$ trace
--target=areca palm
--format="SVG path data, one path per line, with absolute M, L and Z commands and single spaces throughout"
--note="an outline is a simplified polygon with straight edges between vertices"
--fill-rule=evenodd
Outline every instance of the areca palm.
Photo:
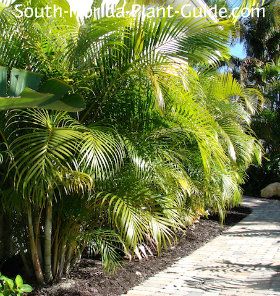
M 6 151 L 10 155 L 9 174 L 4 184 L 11 187 L 16 194 L 20 209 L 28 219 L 29 248 L 37 278 L 41 282 L 50 282 L 53 277 L 58 278 L 69 272 L 69 268 L 78 261 L 85 247 L 101 253 L 105 267 L 111 269 L 110 261 L 115 261 L 118 256 L 115 247 L 130 255 L 144 256 L 149 252 L 158 251 L 173 241 L 174 233 L 184 228 L 207 209 L 218 211 L 223 215 L 226 206 L 237 202 L 241 194 L 239 186 L 242 182 L 245 168 L 250 164 L 259 147 L 249 128 L 250 118 L 262 96 L 256 91 L 243 89 L 230 75 L 209 74 L 196 70 L 216 64 L 229 56 L 227 46 L 231 22 L 214 22 L 194 19 L 162 18 L 153 20 L 148 18 L 90 19 L 81 24 L 72 19 L 66 27 L 64 22 L 46 23 L 35 19 L 22 21 L 14 19 L 12 6 L 3 12 L 12 14 L 0 42 L 3 53 L 0 57 L 0 62 L 8 66 L 15 66 L 41 72 L 47 77 L 62 78 L 73 85 L 73 89 L 85 97 L 87 108 L 81 115 L 37 110 L 14 111 L 7 113 L 8 118 L 4 134 Z M 8 191 L 2 193 L 1 198 L 6 205 L 12 203 Z M 18 52 L 19 46 L 24 48 L 23 52 Z M 63 34 L 57 34 L 59 28 Z M 24 250 L 28 244 L 24 242 Z
M 102 177 L 106 170 L 111 170 L 122 161 L 122 148 L 111 134 L 85 128 L 65 113 L 49 113 L 45 111 L 35 110 L 31 111 L 16 111 L 7 122 L 7 130 L 12 129 L 13 132 L 9 132 L 8 146 L 13 160 L 9 170 L 14 172 L 14 184 L 16 190 L 22 194 L 22 208 L 27 210 L 32 260 L 36 273 L 37 278 L 41 283 L 43 279 L 37 245 L 41 231 L 34 228 L 32 221 L 39 227 L 41 221 L 42 209 L 46 210 L 45 218 L 44 235 L 45 240 L 44 249 L 45 276 L 47 281 L 52 280 L 52 263 L 51 259 L 52 249 L 52 208 L 59 196 L 77 193 L 89 195 L 94 186 L 94 182 L 98 175 Z M 86 150 L 85 155 L 79 152 Z M 90 160 L 90 166 L 85 164 Z M 90 168 L 89 172 L 83 169 Z
M 137 160 L 138 167 L 149 168 L 156 178 L 152 181 L 158 184 L 163 189 L 165 194 L 180 197 L 183 193 L 184 201 L 192 196 L 203 201 L 204 206 L 215 206 L 215 195 L 217 199 L 216 206 L 220 206 L 222 215 L 222 208 L 240 197 L 240 189 L 237 185 L 242 183 L 245 168 L 251 163 L 254 157 L 260 158 L 260 145 L 255 140 L 249 127 L 251 116 L 262 103 L 262 96 L 257 90 L 245 90 L 229 75 L 205 75 L 198 75 L 196 83 L 189 83 L 187 90 L 178 87 L 178 83 L 173 88 L 170 77 L 168 83 L 171 91 L 170 95 L 172 100 L 166 107 L 166 113 L 161 126 L 154 126 L 152 130 L 141 139 L 138 133 L 135 148 L 139 149 L 137 158 L 133 153 L 132 157 Z M 199 197 L 206 192 L 212 192 L 207 199 Z M 150 155 L 151 159 L 143 157 L 145 154 Z M 149 152 L 141 151 L 146 148 Z M 158 163 L 160 170 L 156 169 Z M 221 202 L 222 197 L 226 202 Z
M 20 22 L 22 30 L 14 30 L 14 34 L 4 34 L 0 43 L 4 53 L 2 57 L 4 63 L 22 68 L 28 67 L 30 69 L 75 80 L 75 86 L 93 89 L 95 93 L 87 93 L 88 98 L 94 94 L 94 102 L 88 101 L 88 107 L 84 119 L 95 109 L 101 107 L 95 105 L 98 100 L 102 105 L 112 98 L 121 85 L 125 85 L 128 81 L 135 82 L 141 72 L 156 89 L 156 73 L 165 72 L 165 65 L 176 68 L 181 61 L 186 61 L 190 64 L 195 63 L 214 63 L 229 56 L 227 45 L 231 22 L 223 22 L 217 23 L 191 18 L 182 19 L 178 17 L 169 18 L 165 17 L 156 20 L 147 18 L 143 20 L 139 18 L 106 18 L 86 20 L 84 24 L 72 24 L 66 27 L 64 23 L 55 25 L 50 28 L 50 24 L 39 20 L 13 20 L 11 27 L 18 27 Z M 15 55 L 19 48 L 17 44 L 22 48 L 26 48 L 27 52 Z M 60 34 L 55 34 L 57 27 L 61 30 Z M 39 23 L 40 27 L 34 26 L 34 23 Z M 11 43 L 16 45 L 15 49 L 11 47 Z M 19 38 L 22 44 L 16 43 Z M 21 38 L 23 33 L 26 38 Z M 45 29 L 48 25 L 47 33 Z

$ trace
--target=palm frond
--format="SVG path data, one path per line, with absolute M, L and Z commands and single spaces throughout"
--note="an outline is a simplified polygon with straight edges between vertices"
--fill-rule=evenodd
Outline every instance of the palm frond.
M 94 176 L 95 179 L 108 179 L 115 172 L 119 170 L 122 165 L 124 160 L 125 154 L 124 146 L 120 137 L 115 133 L 115 134 L 111 131 L 103 129 L 97 126 L 92 126 L 92 128 L 89 128 L 83 132 L 83 139 L 80 144 L 79 150 L 80 158 L 78 166 L 82 168 L 82 170 Z
M 116 268 L 120 266 L 120 261 L 121 257 L 120 255 L 121 251 L 122 241 L 119 235 L 114 231 L 109 229 L 104 229 L 100 228 L 92 231 L 86 231 L 82 233 L 79 239 L 87 243 L 89 255 L 100 255 L 104 269 L 109 272 L 115 271 Z

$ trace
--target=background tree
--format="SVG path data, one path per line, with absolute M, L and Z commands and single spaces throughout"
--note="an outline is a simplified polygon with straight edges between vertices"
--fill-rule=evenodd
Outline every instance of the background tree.
M 279 101 L 280 97 L 279 86 L 280 76 L 279 72 L 280 26 L 279 14 L 280 10 L 279 1 L 266 1 L 264 5 L 265 9 L 265 16 L 253 17 L 248 18 L 242 21 L 242 27 L 241 35 L 245 42 L 245 46 L 247 51 L 247 58 L 239 62 L 236 69 L 242 83 L 247 86 L 255 85 L 264 95 L 266 99 L 265 108 L 263 112 L 254 117 L 253 124 L 253 129 L 256 134 L 263 142 L 265 153 L 262 167 L 252 167 L 249 171 L 249 178 L 245 188 L 248 193 L 256 195 L 260 194 L 260 190 L 267 185 L 280 180 L 279 171 L 279 137 L 278 133 L 279 125 Z

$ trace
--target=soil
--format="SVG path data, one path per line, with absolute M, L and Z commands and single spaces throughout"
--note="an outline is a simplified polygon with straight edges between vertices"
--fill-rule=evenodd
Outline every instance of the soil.
M 177 260 L 192 253 L 195 250 L 222 233 L 226 229 L 242 220 L 246 216 L 251 213 L 251 209 L 240 206 L 229 211 L 222 226 L 219 222 L 218 216 L 214 215 L 207 218 L 209 219 L 200 219 L 200 221 L 187 229 L 180 237 L 176 245 L 165 251 L 158 257 L 151 256 L 147 259 L 143 260 L 124 261 L 121 268 L 114 274 L 108 274 L 103 271 L 100 261 L 95 260 L 83 259 L 78 267 L 71 274 L 70 278 L 62 281 L 58 284 L 51 287 L 43 288 L 34 292 L 32 296 L 116 296 L 125 293 L 133 287 L 139 284 L 148 278 L 171 265 Z

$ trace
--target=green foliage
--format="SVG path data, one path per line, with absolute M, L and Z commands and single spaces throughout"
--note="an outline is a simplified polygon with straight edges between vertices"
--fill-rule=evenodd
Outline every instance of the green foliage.
M 257 16 L 251 17 L 244 19 L 242 23 L 243 27 L 241 33 L 246 45 L 247 52 L 249 57 L 253 57 L 265 62 L 272 61 L 279 58 L 279 45 L 280 23 L 279 13 L 280 11 L 279 0 L 273 0 L 269 1 L 266 1 L 262 4 L 265 9 L 265 14 L 263 17 L 262 13 L 258 18 Z
M 279 126 L 280 119 L 279 110 L 274 111 L 269 109 L 265 109 L 253 119 L 252 128 L 256 134 L 261 140 L 265 151 L 264 156 L 261 167 L 254 166 L 250 168 L 248 172 L 249 178 L 249 182 L 246 183 L 245 187 L 246 193 L 254 195 L 259 195 L 261 190 L 266 186 L 274 182 L 279 182 L 280 178 L 280 149 L 279 151 L 280 143 L 280 124 Z
M 110 229 L 106 229 L 96 229 L 93 231 L 86 231 L 81 234 L 80 239 L 87 242 L 88 251 L 89 255 L 101 255 L 103 266 L 106 271 L 111 272 L 116 270 L 116 268 L 120 266 L 120 261 L 121 257 L 120 255 L 121 251 L 122 243 L 120 236 L 114 231 Z
M 41 108 L 53 110 L 60 110 L 72 112 L 81 111 L 84 107 L 83 99 L 79 95 L 71 94 L 69 93 L 72 91 L 71 87 L 63 82 L 56 79 L 51 79 L 41 84 L 42 75 L 24 70 L 12 69 L 10 75 L 10 81 L 7 80 L 8 72 L 6 67 L 0 67 L 0 111 L 19 108 Z
M 14 280 L 0 274 L 0 296 L 22 296 L 28 293 L 32 292 L 32 288 L 30 285 L 26 284 L 25 285 L 22 278 L 19 274 Z
M 249 169 L 248 174 L 249 178 L 244 188 L 247 194 L 255 195 L 259 195 L 261 189 L 274 182 L 279 182 L 280 178 L 279 171 L 279 121 L 280 99 L 280 62 L 279 55 L 280 37 L 279 1 L 266 1 L 264 6 L 266 10 L 265 17 L 251 17 L 243 21 L 243 29 L 242 33 L 244 38 L 248 56 L 240 65 L 240 74 L 243 85 L 253 85 L 261 91 L 265 98 L 264 111 L 253 117 L 252 126 L 253 131 L 262 142 L 264 148 L 263 167 L 254 166 Z
M 0 40 L 0 62 L 7 67 L 17 67 L 43 73 L 42 93 L 52 93 L 57 98 L 70 90 L 59 83 L 57 78 L 70 83 L 74 92 L 86 99 L 86 109 L 78 114 L 38 109 L 13 110 L 3 113 L 1 132 L 2 150 L 4 154 L 2 188 L 0 199 L 5 209 L 12 212 L 21 221 L 29 221 L 22 229 L 19 246 L 20 251 L 28 250 L 27 257 L 32 262 L 35 275 L 40 283 L 52 281 L 68 274 L 72 266 L 78 263 L 85 249 L 92 255 L 99 254 L 106 270 L 113 270 L 122 255 L 141 258 L 153 254 L 158 254 L 176 241 L 176 232 L 183 229 L 208 210 L 218 212 L 223 219 L 227 207 L 239 203 L 242 192 L 240 187 L 244 180 L 244 172 L 251 162 L 261 154 L 260 143 L 254 138 L 250 125 L 252 116 L 259 110 L 263 102 L 261 94 L 256 90 L 242 87 L 231 75 L 218 73 L 216 66 L 229 57 L 228 42 L 233 24 L 230 20 L 219 22 L 177 17 L 152 19 L 146 18 L 91 18 L 82 23 L 69 21 L 69 25 L 57 20 L 46 27 L 43 20 L 29 19 L 20 23 L 11 16 Z M 2 12 L 13 14 L 12 6 Z M 51 104 L 50 109 L 58 110 Z

